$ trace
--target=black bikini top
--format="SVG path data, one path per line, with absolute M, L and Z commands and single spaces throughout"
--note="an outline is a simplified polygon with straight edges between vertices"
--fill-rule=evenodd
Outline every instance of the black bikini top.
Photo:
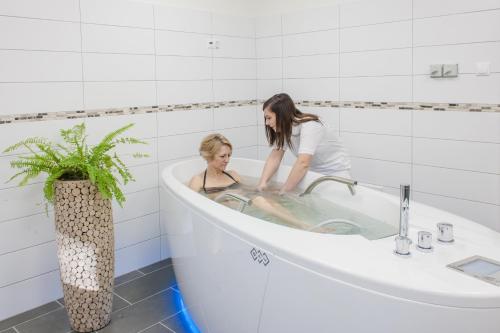
M 206 188 L 205 186 L 206 182 L 207 171 L 206 169 L 204 173 L 203 184 L 203 189 L 206 194 L 214 193 L 218 192 L 223 191 L 232 187 L 235 185 L 239 184 L 238 183 L 230 174 L 224 171 L 223 170 L 223 174 L 227 175 L 230 178 L 235 182 L 227 186 L 223 186 Z

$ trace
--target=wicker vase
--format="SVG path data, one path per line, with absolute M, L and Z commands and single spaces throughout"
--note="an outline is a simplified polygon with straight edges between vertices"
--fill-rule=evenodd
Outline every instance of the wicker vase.
M 84 181 L 56 181 L 55 186 L 55 217 L 56 235 L 60 272 L 64 295 L 64 301 L 72 328 L 78 332 L 91 332 L 106 326 L 109 322 L 112 309 L 114 270 L 114 236 L 111 200 L 103 199 L 95 186 L 86 180 Z

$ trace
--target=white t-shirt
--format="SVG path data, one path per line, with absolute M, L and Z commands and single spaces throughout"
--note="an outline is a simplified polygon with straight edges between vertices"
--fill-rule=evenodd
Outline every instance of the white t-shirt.
M 334 131 L 321 123 L 316 121 L 308 121 L 292 127 L 292 132 L 291 139 L 292 147 L 288 147 L 296 157 L 300 154 L 309 154 L 313 155 L 310 166 L 310 170 L 327 175 L 332 175 L 347 171 L 351 168 L 350 160 L 345 148 Z

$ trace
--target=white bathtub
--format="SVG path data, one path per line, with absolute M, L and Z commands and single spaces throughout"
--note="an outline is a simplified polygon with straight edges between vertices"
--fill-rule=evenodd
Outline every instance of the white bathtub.
M 402 332 L 406 333 L 437 332 L 463 333 L 467 332 L 500 333 L 500 287 L 482 281 L 446 267 L 450 263 L 478 254 L 500 262 L 500 234 L 463 218 L 414 202 L 410 204 L 410 237 L 416 242 L 418 230 L 432 231 L 434 251 L 430 253 L 420 252 L 411 246 L 411 256 L 407 258 L 394 255 L 394 236 L 370 241 L 359 235 L 336 235 L 307 232 L 263 221 L 218 204 L 191 190 L 184 185 L 194 174 L 202 171 L 207 165 L 200 159 L 175 163 L 164 170 L 162 176 L 162 216 L 168 239 L 176 276 L 186 305 L 202 333 L 239 333 Z M 399 198 L 358 186 L 356 195 L 352 197 L 345 185 L 330 182 L 321 184 L 313 191 L 379 219 L 399 221 Z M 244 159 L 232 159 L 230 167 L 247 176 L 258 177 L 264 162 Z M 454 224 L 455 243 L 448 245 L 436 243 L 436 222 L 446 221 Z M 284 182 L 290 168 L 282 167 L 276 176 L 277 181 Z M 301 185 L 305 186 L 320 175 L 309 172 Z

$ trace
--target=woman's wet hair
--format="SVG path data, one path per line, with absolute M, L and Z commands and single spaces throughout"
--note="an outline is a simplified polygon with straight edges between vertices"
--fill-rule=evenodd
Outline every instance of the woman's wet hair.
M 207 136 L 203 139 L 200 145 L 199 150 L 200 155 L 207 161 L 213 160 L 215 156 L 223 145 L 228 146 L 232 152 L 232 146 L 230 142 L 227 138 L 220 134 L 215 133 Z
M 291 137 L 293 124 L 294 125 L 310 121 L 320 121 L 318 116 L 310 113 L 303 113 L 295 107 L 295 104 L 289 95 L 285 93 L 281 93 L 273 96 L 263 103 L 263 111 L 267 108 L 276 115 L 276 132 L 270 127 L 266 125 L 265 128 L 267 140 L 271 146 L 275 145 L 279 149 L 283 149 L 285 143 L 290 147 L 292 147 Z

